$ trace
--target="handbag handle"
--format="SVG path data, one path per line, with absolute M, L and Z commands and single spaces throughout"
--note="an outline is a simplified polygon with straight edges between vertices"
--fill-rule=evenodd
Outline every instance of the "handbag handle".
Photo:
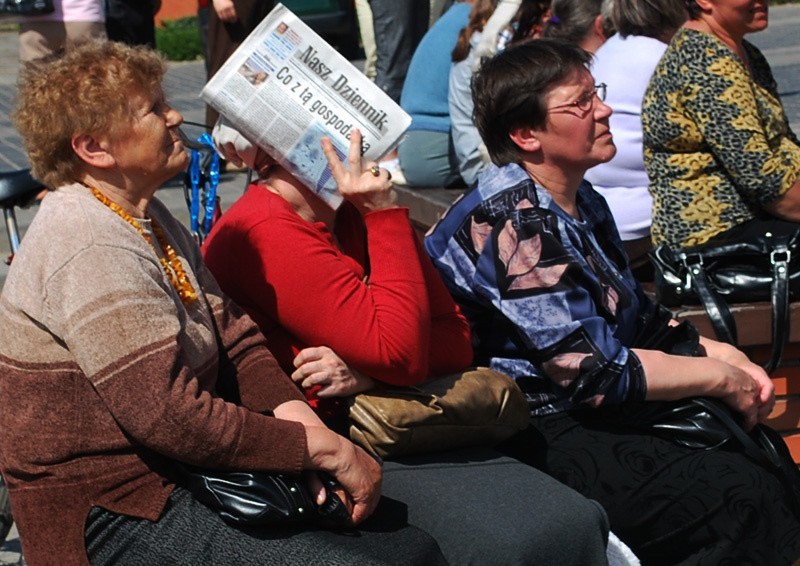
M 736 346 L 738 345 L 738 339 L 735 321 L 726 302 L 720 298 L 711 286 L 704 265 L 702 253 L 696 252 L 679 252 L 678 257 L 687 272 L 693 289 L 703 305 L 718 339 Z
M 761 366 L 770 374 L 780 363 L 790 329 L 789 304 L 789 263 L 791 259 L 791 251 L 788 237 L 779 237 L 768 242 L 770 249 L 770 264 L 772 268 L 771 300 L 772 322 L 772 339 L 770 358 Z M 710 283 L 704 265 L 702 252 L 682 252 L 677 255 L 688 275 L 692 288 L 700 300 L 711 322 L 716 335 L 719 340 L 738 346 L 738 339 L 735 321 L 728 305 L 714 290 Z
M 791 259 L 791 252 L 786 238 L 780 238 L 776 243 L 770 253 L 770 262 L 773 271 L 772 278 L 771 300 L 772 312 L 772 344 L 770 358 L 763 367 L 769 374 L 777 367 L 780 362 L 784 348 L 790 332 L 789 299 L 789 263 Z

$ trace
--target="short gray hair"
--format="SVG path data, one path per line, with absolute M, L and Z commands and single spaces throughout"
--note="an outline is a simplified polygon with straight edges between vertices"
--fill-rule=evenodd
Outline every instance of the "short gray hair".
M 666 33 L 671 33 L 679 27 L 686 21 L 688 14 L 683 4 L 675 0 L 613 0 L 610 12 L 610 17 L 618 33 L 623 37 L 631 35 L 636 36 L 645 36 L 653 38 L 660 38 Z

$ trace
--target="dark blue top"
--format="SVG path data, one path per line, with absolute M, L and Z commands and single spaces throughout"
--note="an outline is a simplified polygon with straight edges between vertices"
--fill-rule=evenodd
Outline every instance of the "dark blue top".
M 645 399 L 645 378 L 639 358 L 629 350 L 638 329 L 640 315 L 651 312 L 656 306 L 646 297 L 630 271 L 616 227 L 604 199 L 584 180 L 577 193 L 577 205 L 581 220 L 577 220 L 563 211 L 543 188 L 537 186 L 520 166 L 513 164 L 501 168 L 491 165 L 480 177 L 477 187 L 453 205 L 425 240 L 425 248 L 471 324 L 476 365 L 488 365 L 513 377 L 528 397 L 533 414 L 557 413 L 580 405 L 589 406 Z
M 449 76 L 451 64 L 451 54 L 455 46 L 460 30 L 468 24 L 471 3 L 460 2 L 453 5 L 427 32 L 416 49 L 409 66 L 401 96 L 401 107 L 412 116 L 412 123 L 409 129 L 443 132 L 450 132 L 450 122 L 448 100 Z

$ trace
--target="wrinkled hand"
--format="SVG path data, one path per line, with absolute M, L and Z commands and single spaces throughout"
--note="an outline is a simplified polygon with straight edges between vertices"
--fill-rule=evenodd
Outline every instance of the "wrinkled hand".
M 707 339 L 703 339 L 703 345 L 708 356 L 724 362 L 731 365 L 745 373 L 751 378 L 758 388 L 758 401 L 756 415 L 756 421 L 761 423 L 765 421 L 774 408 L 775 402 L 774 384 L 763 368 L 753 362 L 740 350 L 729 344 Z
M 382 479 L 382 471 L 380 465 L 362 449 L 356 446 L 352 442 L 324 427 L 312 427 L 306 427 L 309 457 L 308 466 L 313 468 L 327 471 L 338 481 L 347 500 L 343 499 L 347 504 L 352 504 L 351 518 L 354 525 L 359 524 L 373 512 L 380 498 Z
M 350 202 L 363 214 L 396 206 L 397 195 L 390 180 L 388 171 L 384 169 L 378 169 L 379 175 L 375 176 L 370 170 L 373 164 L 365 168 L 361 155 L 362 135 L 358 129 L 354 129 L 351 134 L 348 161 L 349 169 L 345 170 L 336 153 L 329 138 L 322 138 L 321 143 L 323 151 L 328 161 L 334 179 L 343 198 Z
M 362 449 L 344 439 L 352 453 L 352 458 L 342 462 L 342 469 L 332 474 L 339 481 L 342 487 L 352 500 L 352 507 L 351 518 L 355 526 L 371 515 L 377 506 L 381 495 L 382 475 L 382 470 L 380 465 Z
M 314 386 L 321 386 L 316 395 L 321 398 L 330 397 L 340 397 L 352 395 L 371 389 L 375 386 L 375 381 L 349 367 L 333 350 L 325 346 L 305 348 L 297 355 L 293 362 L 296 371 L 291 375 L 292 380 L 306 390 Z
M 214 10 L 221 21 L 228 23 L 236 22 L 238 18 L 234 4 L 232 0 L 212 0 Z
M 317 506 L 323 505 L 329 496 L 328 490 L 322 482 L 316 472 L 308 471 L 304 474 L 310 493 L 314 499 Z M 338 496 L 347 509 L 350 516 L 352 517 L 354 506 L 354 502 L 347 492 L 340 485 L 331 489 L 334 495 Z
M 722 394 L 720 396 L 721 400 L 738 412 L 744 417 L 743 427 L 749 431 L 760 421 L 762 402 L 761 396 L 762 384 L 746 371 L 730 364 L 722 363 L 724 373 Z

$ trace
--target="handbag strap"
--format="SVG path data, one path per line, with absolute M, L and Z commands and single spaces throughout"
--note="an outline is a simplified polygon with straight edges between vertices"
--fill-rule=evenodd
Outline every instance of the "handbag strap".
M 726 302 L 720 298 L 712 288 L 704 266 L 702 252 L 680 252 L 678 256 L 689 276 L 693 289 L 703 305 L 718 339 L 736 346 L 738 342 L 737 332 L 734 318 Z
M 772 282 L 771 295 L 772 317 L 772 344 L 770 357 L 764 366 L 765 370 L 770 373 L 777 367 L 780 362 L 785 345 L 790 332 L 789 299 L 789 263 L 791 259 L 791 251 L 786 238 L 779 238 L 773 245 L 770 255 L 770 263 L 772 267 Z

